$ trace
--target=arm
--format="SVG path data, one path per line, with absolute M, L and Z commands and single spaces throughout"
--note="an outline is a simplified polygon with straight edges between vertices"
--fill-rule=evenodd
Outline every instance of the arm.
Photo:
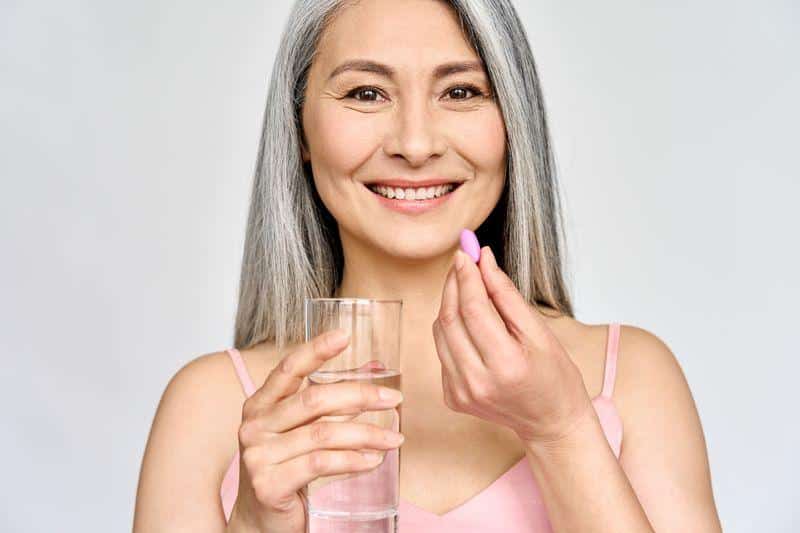
M 222 356 L 210 354 L 196 358 L 178 371 L 169 382 L 161 398 L 150 432 L 142 462 L 136 500 L 133 527 L 134 533 L 186 532 L 207 533 L 222 533 L 226 526 L 219 499 L 219 461 L 222 451 L 231 447 L 230 435 L 236 435 L 227 431 L 228 420 L 236 410 L 226 398 L 234 398 L 231 394 L 224 394 L 219 377 L 222 372 L 230 373 L 230 368 L 225 368 Z
M 624 423 L 624 434 L 619 463 L 609 447 L 595 411 L 590 409 L 569 435 L 555 443 L 527 445 L 526 454 L 540 488 L 554 531 L 608 532 L 671 531 L 720 532 L 721 528 L 713 497 L 707 454 L 701 425 L 692 396 L 681 369 L 673 354 L 660 339 L 643 329 L 626 326 L 622 328 L 618 372 L 625 386 L 618 387 L 614 399 Z

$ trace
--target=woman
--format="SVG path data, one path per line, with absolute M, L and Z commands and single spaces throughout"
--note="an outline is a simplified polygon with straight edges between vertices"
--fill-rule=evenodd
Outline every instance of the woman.
M 378 391 L 345 384 L 316 387 L 319 396 L 304 395 L 301 379 L 347 344 L 331 335 L 303 343 L 303 299 L 314 295 L 403 299 L 403 428 L 400 521 L 404 531 L 719 531 L 702 428 L 688 387 L 674 355 L 655 335 L 634 326 L 582 324 L 574 316 L 562 273 L 562 235 L 557 187 L 541 91 L 528 41 L 515 11 L 507 0 L 364 0 L 357 2 L 302 0 L 295 4 L 280 46 L 268 96 L 249 217 L 233 349 L 200 356 L 180 370 L 168 384 L 155 417 L 143 461 L 134 520 L 134 531 L 261 531 L 299 533 L 306 529 L 303 486 L 316 477 L 372 468 L 356 450 L 396 448 L 364 424 L 314 424 L 314 418 L 348 405 L 369 409 Z M 461 228 L 474 229 L 483 247 L 479 263 L 465 261 L 456 269 Z M 416 195 L 446 195 L 418 213 L 386 206 L 418 201 Z

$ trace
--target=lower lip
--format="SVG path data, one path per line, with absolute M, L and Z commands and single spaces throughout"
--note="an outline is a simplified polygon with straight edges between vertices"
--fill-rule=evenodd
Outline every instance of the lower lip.
M 406 214 L 415 215 L 427 212 L 435 208 L 440 206 L 446 202 L 460 186 L 460 184 L 448 193 L 437 198 L 422 200 L 391 199 L 376 193 L 365 186 L 370 193 L 377 198 L 380 203 L 385 207 Z

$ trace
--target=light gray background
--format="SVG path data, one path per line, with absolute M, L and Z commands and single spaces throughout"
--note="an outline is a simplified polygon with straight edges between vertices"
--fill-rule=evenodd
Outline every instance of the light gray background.
M 14 2 L 0 7 L 0 244 L 0 347 L 5 358 L 0 386 L 5 481 L 0 489 L 0 530 L 19 532 L 104 532 L 130 529 L 141 456 L 157 403 L 170 377 L 193 357 L 230 346 L 246 211 L 269 73 L 290 2 L 240 0 L 233 3 L 188 0 Z M 708 443 L 716 499 L 726 532 L 799 530 L 797 482 L 800 435 L 796 412 L 798 261 L 797 249 L 799 44 L 797 3 L 789 2 L 516 1 L 530 37 L 542 79 L 565 194 L 572 255 L 570 265 L 578 319 L 589 323 L 625 322 L 648 329 L 666 341 L 680 361 L 698 404 Z

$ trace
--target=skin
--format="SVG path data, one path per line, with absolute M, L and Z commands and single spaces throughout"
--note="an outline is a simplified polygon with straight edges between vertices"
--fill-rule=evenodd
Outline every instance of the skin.
M 674 355 L 654 334 L 634 326 L 622 326 L 614 399 L 624 426 L 623 444 L 619 462 L 611 453 L 591 408 L 556 430 L 562 438 L 543 444 L 533 439 L 543 424 L 509 424 L 511 417 L 491 412 L 490 404 L 539 420 L 534 404 L 519 399 L 468 405 L 452 401 L 465 392 L 465 363 L 498 356 L 473 346 L 469 349 L 433 326 L 446 314 L 449 331 L 457 319 L 463 331 L 472 328 L 461 317 L 464 298 L 482 298 L 484 316 L 500 321 L 504 304 L 520 305 L 509 292 L 503 301 L 487 297 L 494 275 L 483 257 L 457 277 L 453 262 L 461 228 L 477 229 L 495 206 L 504 187 L 506 138 L 502 116 L 484 71 L 460 73 L 436 80 L 432 70 L 442 62 L 479 60 L 462 36 L 456 19 L 443 3 L 415 0 L 363 1 L 343 9 L 323 34 L 309 77 L 302 119 L 306 142 L 301 149 L 304 159 L 312 164 L 315 188 L 339 224 L 345 260 L 343 281 L 335 296 L 403 299 L 403 435 L 400 487 L 401 499 L 440 516 L 472 499 L 523 458 L 527 458 L 556 531 L 719 531 L 702 428 L 689 388 Z M 162 398 L 145 451 L 137 499 L 134 529 L 155 531 L 159 525 L 190 526 L 193 531 L 222 531 L 226 528 L 219 504 L 219 485 L 236 450 L 244 396 L 227 354 L 219 351 L 196 358 L 174 375 Z M 553 392 L 554 388 L 532 381 L 540 369 L 551 368 L 569 394 L 545 394 L 556 405 L 585 406 L 602 388 L 607 326 L 585 324 L 551 310 L 527 305 L 519 326 L 534 339 L 550 339 L 545 350 L 517 343 L 515 365 L 532 364 L 524 379 L 536 394 Z M 361 183 L 383 177 L 419 178 L 450 175 L 467 181 L 442 207 L 416 218 L 384 209 Z M 260 387 L 285 354 L 268 341 L 241 352 L 255 384 Z M 366 72 L 347 72 L 329 81 L 329 73 L 342 62 L 355 58 L 375 60 L 397 70 L 393 79 Z M 482 385 L 503 385 L 497 374 L 481 373 Z M 465 84 L 477 85 L 483 96 L 464 88 Z M 506 347 L 518 339 L 497 336 Z
M 457 74 L 435 81 L 430 74 L 435 66 L 450 61 L 480 61 L 458 31 L 457 21 L 443 5 L 435 2 L 364 2 L 343 10 L 321 39 L 318 59 L 311 68 L 302 121 L 308 145 L 302 149 L 304 160 L 312 162 L 315 187 L 338 223 L 345 258 L 343 280 L 335 296 L 403 299 L 402 336 L 406 354 L 430 354 L 423 362 L 417 357 L 402 357 L 407 395 L 425 403 L 433 394 L 441 405 L 441 377 L 431 326 L 440 309 L 442 290 L 462 228 L 478 228 L 501 198 L 505 173 L 505 128 L 497 102 L 489 97 L 491 88 L 485 71 Z M 450 176 L 467 180 L 442 207 L 420 216 L 409 216 L 383 208 L 363 183 L 394 175 L 417 179 L 429 176 Z M 395 80 L 365 72 L 347 72 L 328 81 L 328 76 L 342 61 L 366 57 L 392 66 L 398 71 Z M 458 88 L 465 84 L 475 84 L 484 95 Z M 414 46 L 396 47 L 393 43 L 414 41 Z M 375 89 L 355 93 L 351 91 L 365 85 Z

